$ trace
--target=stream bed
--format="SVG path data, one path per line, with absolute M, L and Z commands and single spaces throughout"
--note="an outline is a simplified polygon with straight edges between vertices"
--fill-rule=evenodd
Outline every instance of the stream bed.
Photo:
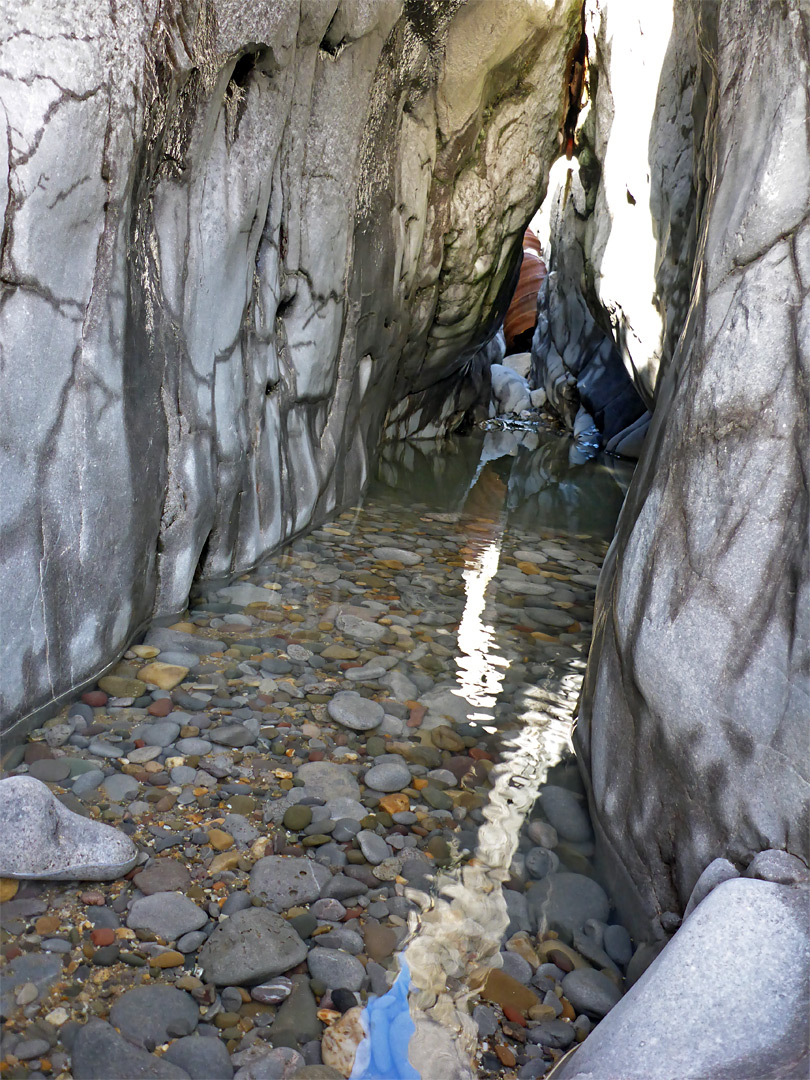
M 595 875 L 590 825 L 570 741 L 571 723 L 587 657 L 597 578 L 631 473 L 622 463 L 585 459 L 571 442 L 551 433 L 497 429 L 444 443 L 384 446 L 376 480 L 360 504 L 300 538 L 236 582 L 202 585 L 180 622 L 153 628 L 107 677 L 4 758 L 4 775 L 26 773 L 45 782 L 68 808 L 126 831 L 142 849 L 141 863 L 125 880 L 99 884 L 3 882 L 3 1077 L 146 1075 L 257 1080 L 274 1077 L 541 1077 L 620 997 L 633 946 Z

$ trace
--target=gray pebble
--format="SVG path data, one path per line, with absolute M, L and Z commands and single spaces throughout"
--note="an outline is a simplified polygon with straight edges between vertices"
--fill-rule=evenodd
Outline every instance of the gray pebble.
M 158 892 L 153 895 L 139 898 L 132 903 L 127 920 L 127 926 L 131 929 L 147 929 L 167 941 L 175 941 L 185 934 L 202 928 L 208 920 L 206 914 L 194 903 L 178 892 Z
M 400 791 L 411 783 L 411 774 L 409 769 L 402 758 L 397 755 L 387 755 L 382 758 L 365 774 L 364 781 L 367 786 L 376 791 L 387 793 Z
M 357 834 L 357 839 L 364 857 L 371 865 L 378 865 L 393 854 L 391 849 L 384 839 L 371 830 L 362 830 Z
M 577 1013 L 583 1013 L 596 1019 L 602 1019 L 621 998 L 621 992 L 609 978 L 598 971 L 589 968 L 572 971 L 563 978 L 562 985 L 563 991 Z
M 311 978 L 319 979 L 330 989 L 345 989 L 357 991 L 361 989 L 365 978 L 365 969 L 359 960 L 345 952 L 316 946 L 308 953 L 307 962 Z
M 342 726 L 359 731 L 371 730 L 380 724 L 384 715 L 384 710 L 379 703 L 363 697 L 355 691 L 340 691 L 330 699 L 327 708 L 330 717 Z M 384 628 L 378 628 L 384 632 Z

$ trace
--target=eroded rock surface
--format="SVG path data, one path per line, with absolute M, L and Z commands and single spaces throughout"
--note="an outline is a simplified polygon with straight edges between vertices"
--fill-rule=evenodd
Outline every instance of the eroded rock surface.
M 808 860 L 808 641 L 810 637 L 810 567 L 808 557 L 808 284 L 810 280 L 810 165 L 807 144 L 794 133 L 805 121 L 808 81 L 808 11 L 795 2 L 778 11 L 755 3 L 709 5 L 676 4 L 673 55 L 686 50 L 689 34 L 700 34 L 693 46 L 714 71 L 700 158 L 711 168 L 698 245 L 700 256 L 689 318 L 662 383 L 646 450 L 632 484 L 601 579 L 594 641 L 575 740 L 589 775 L 597 833 L 621 908 L 635 908 L 639 933 L 656 912 L 682 912 L 702 871 L 717 858 L 744 868 L 760 849 L 781 849 Z M 658 125 L 650 145 L 662 141 Z
M 2 96 L 9 177 L 2 187 L 2 334 L 5 389 L 3 428 L 8 471 L 3 532 L 5 616 L 2 713 L 8 722 L 25 717 L 101 670 L 147 618 L 181 609 L 195 571 L 221 576 L 255 563 L 263 554 L 360 490 L 386 416 L 391 431 L 452 429 L 481 390 L 470 359 L 505 307 L 525 225 L 543 192 L 561 115 L 567 53 L 579 32 L 579 4 L 565 0 L 550 10 L 526 0 L 497 3 L 232 3 L 227 0 L 177 0 L 157 10 L 126 1 L 113 10 L 18 1 L 4 11 Z

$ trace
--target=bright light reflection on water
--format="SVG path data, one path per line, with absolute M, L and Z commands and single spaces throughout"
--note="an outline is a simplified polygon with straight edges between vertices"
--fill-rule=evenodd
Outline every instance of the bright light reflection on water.
M 523 825 L 551 768 L 570 750 L 571 715 L 585 667 L 584 654 L 572 651 L 559 657 L 549 686 L 527 686 L 507 704 L 509 722 L 501 743 L 500 762 L 490 772 L 490 787 L 473 857 L 466 863 L 438 873 L 434 897 L 406 888 L 406 894 L 423 908 L 421 918 L 411 915 L 410 936 L 401 958 L 402 970 L 393 988 L 366 1010 L 366 1029 L 371 1036 L 360 1048 L 353 1080 L 383 1080 L 384 1076 L 470 1080 L 478 1033 L 467 1002 L 478 993 L 490 968 L 500 966 L 499 951 L 509 920 L 502 884 L 508 879 Z M 564 440 L 546 441 L 537 464 L 519 455 L 505 482 L 493 461 L 491 445 L 485 447 L 460 504 L 457 494 L 443 505 L 460 507 L 455 512 L 432 515 L 456 523 L 463 538 L 465 607 L 457 630 L 456 695 L 471 703 L 470 719 L 491 734 L 501 729 L 493 717 L 504 696 L 504 682 L 511 660 L 498 645 L 496 628 L 485 616 L 511 521 L 520 522 L 524 538 L 531 518 L 526 499 L 515 501 L 515 490 L 528 491 L 537 508 L 553 508 L 561 515 L 560 537 L 580 532 L 582 516 L 588 516 L 588 475 L 604 487 L 606 470 L 568 474 L 559 467 Z M 389 1042 L 408 1022 L 414 1026 L 402 1072 L 374 1072 L 374 1061 L 391 1061 Z M 620 484 L 607 474 L 613 503 L 598 531 L 611 531 L 623 494 L 616 494 Z M 562 476 L 556 494 L 552 484 L 537 483 L 537 476 Z

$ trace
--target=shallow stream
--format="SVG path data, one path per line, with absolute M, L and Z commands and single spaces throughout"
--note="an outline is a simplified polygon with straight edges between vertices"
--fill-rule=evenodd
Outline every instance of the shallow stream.
M 125 1059 L 130 1039 L 187 1070 L 198 1034 L 218 1038 L 241 1080 L 327 1061 L 346 1076 L 364 1029 L 353 1077 L 542 1077 L 618 998 L 631 944 L 591 868 L 592 836 L 570 743 L 571 721 L 586 662 L 597 579 L 631 472 L 618 462 L 585 461 L 571 442 L 549 433 L 496 430 L 440 444 L 398 444 L 383 448 L 377 479 L 359 505 L 297 540 L 237 583 L 204 585 L 173 629 L 154 628 L 93 693 L 33 734 L 21 764 L 7 760 L 6 768 L 42 778 L 70 809 L 119 825 L 143 848 L 142 865 L 131 879 L 93 888 L 27 882 L 6 910 L 3 950 L 8 959 L 4 1049 L 14 1076 L 45 1076 L 39 1057 L 12 1060 L 38 1022 L 52 1058 L 79 1078 L 92 1073 L 92 1047 L 73 1025 L 63 1047 L 59 1025 L 93 1016 L 111 1020 Z M 159 1029 L 168 1006 L 153 1002 L 158 1038 L 138 1043 L 147 1005 L 125 1012 L 134 990 L 166 984 L 198 1003 L 190 1040 Z M 265 908 L 283 915 L 301 937 L 285 967 L 256 920 Z M 229 967 L 228 923 L 237 917 L 258 937 L 239 974 Z M 175 686 L 157 690 L 147 677 L 149 663 L 187 672 Z M 37 998 L 17 988 L 32 985 L 30 953 L 39 955 Z M 179 893 L 200 912 L 180 907 Z

